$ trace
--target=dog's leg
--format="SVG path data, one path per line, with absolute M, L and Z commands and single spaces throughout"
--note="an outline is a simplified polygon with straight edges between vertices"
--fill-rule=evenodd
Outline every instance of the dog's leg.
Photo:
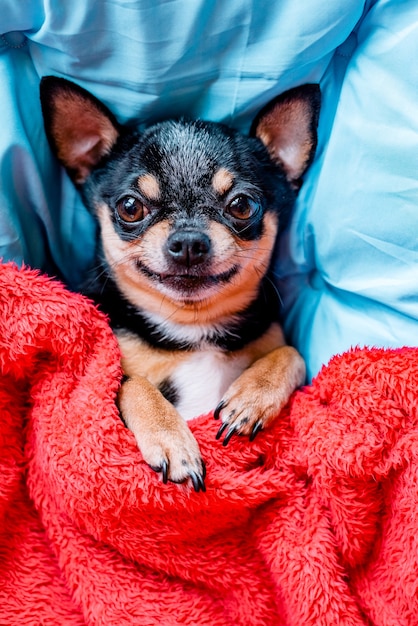
M 289 346 L 281 346 L 256 361 L 240 375 L 238 379 L 230 386 L 224 397 L 217 407 L 214 414 L 216 419 L 221 418 L 222 424 L 217 435 L 218 440 L 225 433 L 222 445 L 226 445 L 234 434 L 240 434 L 249 435 L 252 440 L 257 433 L 274 419 L 285 405 L 293 391 L 304 383 L 305 375 L 305 365 L 303 359 L 295 349 Z
M 186 423 L 174 407 L 159 391 L 158 385 L 169 377 L 184 355 L 150 347 L 135 334 L 122 330 L 116 332 L 122 355 L 122 365 L 126 378 L 121 387 L 118 400 L 120 411 L 127 427 L 132 431 L 144 459 L 154 470 L 162 472 L 163 481 L 183 482 L 190 478 L 196 491 L 204 490 L 205 467 L 196 441 Z
M 144 459 L 155 471 L 162 472 L 163 481 L 183 482 L 190 478 L 196 491 L 205 491 L 204 479 L 205 475 L 205 468 L 198 445 L 186 423 L 176 410 L 144 376 L 134 376 L 129 378 L 122 384 L 119 394 L 119 406 L 124 420 L 128 428 L 132 431 Z

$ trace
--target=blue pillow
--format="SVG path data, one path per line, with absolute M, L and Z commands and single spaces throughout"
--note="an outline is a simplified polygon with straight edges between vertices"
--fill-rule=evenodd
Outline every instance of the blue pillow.
M 285 326 L 289 339 L 301 352 L 307 361 L 309 378 L 334 355 L 357 345 L 392 347 L 418 344 L 418 62 L 418 3 L 377 2 L 363 19 L 353 40 L 350 58 L 340 90 L 333 76 L 340 71 L 336 54 L 322 81 L 324 100 L 320 131 L 320 143 L 316 160 L 302 189 L 290 228 L 282 240 L 277 268 L 284 305 Z

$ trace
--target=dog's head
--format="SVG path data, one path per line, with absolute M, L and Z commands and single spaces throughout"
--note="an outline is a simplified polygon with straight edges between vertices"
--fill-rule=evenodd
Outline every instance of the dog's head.
M 133 132 L 118 123 L 110 111 L 92 95 L 69 81 L 54 77 L 45 77 L 41 84 L 41 100 L 47 134 L 53 150 L 82 194 L 87 205 L 96 215 L 100 224 L 102 252 L 107 266 L 119 289 L 133 305 L 180 322 L 192 322 L 197 312 L 205 311 L 205 321 L 210 322 L 243 310 L 257 295 L 261 280 L 268 270 L 277 233 L 292 206 L 301 177 L 311 161 L 315 148 L 320 95 L 318 86 L 308 85 L 288 91 L 276 99 L 258 115 L 253 125 L 252 136 L 246 137 L 222 124 L 200 121 L 168 121 L 155 124 L 141 133 Z

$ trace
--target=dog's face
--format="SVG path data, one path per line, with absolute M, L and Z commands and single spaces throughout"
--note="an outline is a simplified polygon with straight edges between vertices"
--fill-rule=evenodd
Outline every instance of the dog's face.
M 311 160 L 316 143 L 315 131 L 319 106 L 319 90 L 312 85 L 289 92 L 273 103 L 255 122 L 253 137 L 246 137 L 222 125 L 203 121 L 171 121 L 155 124 L 140 134 L 132 133 L 118 124 L 110 112 L 91 95 L 68 81 L 50 77 L 42 80 L 41 97 L 47 133 L 52 147 L 99 220 L 102 252 L 113 278 L 124 295 L 133 305 L 180 323 L 192 323 L 199 314 L 199 323 L 214 322 L 244 309 L 257 295 L 261 279 L 268 270 L 278 230 L 293 204 L 298 181 Z

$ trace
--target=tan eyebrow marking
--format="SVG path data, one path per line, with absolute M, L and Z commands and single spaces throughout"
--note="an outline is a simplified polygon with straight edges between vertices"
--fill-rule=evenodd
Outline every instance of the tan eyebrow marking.
M 154 175 L 148 173 L 143 175 L 139 176 L 137 182 L 139 190 L 150 200 L 157 201 L 160 197 L 161 192 L 160 187 L 158 180 Z
M 226 169 L 222 167 L 216 171 L 213 177 L 212 181 L 212 185 L 216 193 L 222 196 L 231 188 L 234 181 L 234 175 Z

